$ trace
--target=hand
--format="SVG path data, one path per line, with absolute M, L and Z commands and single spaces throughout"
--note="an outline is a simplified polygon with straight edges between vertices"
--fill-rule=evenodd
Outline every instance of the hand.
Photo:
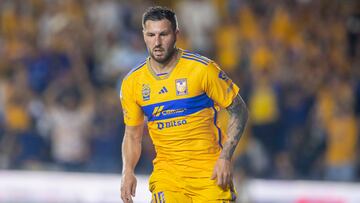
M 217 184 L 222 188 L 225 190 L 228 185 L 231 185 L 233 176 L 232 172 L 232 168 L 231 161 L 221 158 L 219 158 L 216 163 L 211 178 L 213 181 L 216 177 L 217 179 Z
M 124 203 L 133 203 L 132 197 L 131 196 L 135 197 L 135 194 L 137 182 L 136 178 L 133 172 L 129 172 L 123 174 L 121 182 L 121 197 Z

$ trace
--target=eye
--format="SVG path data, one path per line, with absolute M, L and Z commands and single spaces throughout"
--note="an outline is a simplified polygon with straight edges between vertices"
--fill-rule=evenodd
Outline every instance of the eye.
M 156 35 L 153 33 L 147 33 L 146 35 L 150 37 L 152 37 Z

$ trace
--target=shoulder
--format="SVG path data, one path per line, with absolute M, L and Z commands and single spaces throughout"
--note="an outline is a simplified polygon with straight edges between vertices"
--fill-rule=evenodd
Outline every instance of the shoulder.
M 201 67 L 206 67 L 210 65 L 214 62 L 210 59 L 197 53 L 186 50 L 183 50 L 183 53 L 181 57 L 182 58 L 191 63 L 195 63 Z
M 144 68 L 146 65 L 147 60 L 145 60 L 143 61 L 130 70 L 128 74 L 125 76 L 123 80 L 128 80 L 126 79 L 130 78 L 137 77 L 135 76 L 141 72 L 140 70 Z
M 142 71 L 146 66 L 146 60 L 144 60 L 128 72 L 128 74 L 118 82 L 118 87 L 120 91 L 120 95 L 121 97 L 121 92 L 125 89 L 131 89 L 139 78 L 140 78 L 139 75 L 141 75 L 143 71 Z

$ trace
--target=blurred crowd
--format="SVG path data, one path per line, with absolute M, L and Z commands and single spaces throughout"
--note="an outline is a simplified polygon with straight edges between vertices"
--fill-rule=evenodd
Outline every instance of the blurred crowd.
M 124 75 L 148 56 L 142 38 L 141 15 L 147 7 L 155 4 L 168 6 L 177 12 L 180 28 L 178 47 L 197 52 L 215 60 L 239 86 L 250 111 L 250 119 L 246 133 L 241 141 L 234 160 L 236 167 L 235 173 L 240 177 L 358 181 L 360 177 L 360 153 L 359 149 L 360 117 L 360 3 L 355 0 L 189 0 L 165 1 L 135 0 L 1 0 L 0 8 L 0 169 L 54 170 L 121 173 L 121 144 L 124 128 L 118 94 L 119 86 Z M 142 156 L 137 168 L 138 172 L 149 173 L 154 152 L 149 137 L 145 136 Z

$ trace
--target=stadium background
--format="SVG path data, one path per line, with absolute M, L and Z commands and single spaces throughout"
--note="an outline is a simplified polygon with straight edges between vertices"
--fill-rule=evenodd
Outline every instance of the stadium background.
M 98 174 L 121 174 L 121 144 L 124 128 L 118 96 L 118 88 L 122 77 L 147 56 L 141 33 L 141 15 L 147 7 L 155 4 L 168 6 L 176 11 L 180 25 L 179 47 L 197 52 L 215 60 L 241 88 L 241 94 L 249 106 L 251 120 L 234 158 L 236 182 L 242 186 L 252 179 L 293 181 L 298 180 L 319 181 L 324 184 L 333 181 L 356 183 L 360 178 L 359 134 L 360 98 L 360 2 L 355 0 L 193 0 L 163 1 L 118 0 L 1 0 L 0 8 L 0 173 L 16 171 L 97 173 Z M 148 175 L 152 169 L 150 164 L 154 154 L 150 139 L 145 135 L 142 156 L 136 169 L 137 174 Z

